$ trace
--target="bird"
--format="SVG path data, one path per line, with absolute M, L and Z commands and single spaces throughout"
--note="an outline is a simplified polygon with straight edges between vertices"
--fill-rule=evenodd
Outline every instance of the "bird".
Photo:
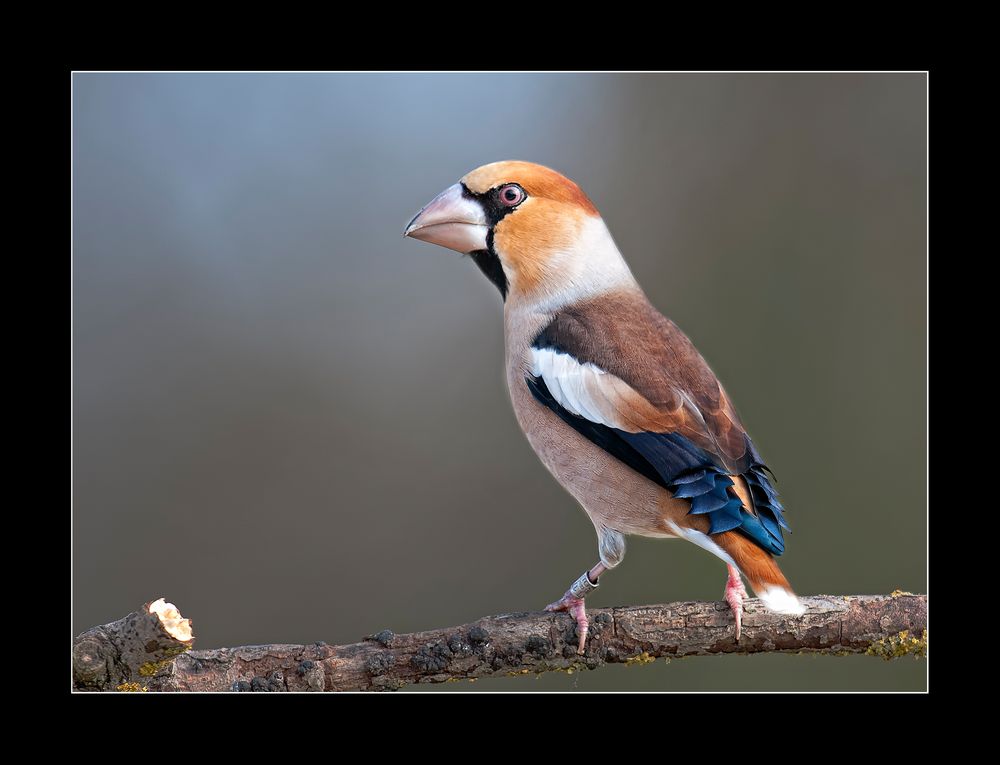
M 590 626 L 584 599 L 598 588 L 600 577 L 623 562 L 627 536 L 685 539 L 715 555 L 728 566 L 724 597 L 734 617 L 734 640 L 740 641 L 744 600 L 748 599 L 743 576 L 769 611 L 800 615 L 806 611 L 774 559 L 786 549 L 782 529 L 790 530 L 770 471 L 748 434 L 727 392 L 686 334 L 653 306 L 627 265 L 596 206 L 576 183 L 548 166 L 522 161 L 499 161 L 472 170 L 425 205 L 405 227 L 404 236 L 466 254 L 499 291 L 503 301 L 506 380 L 516 420 L 542 463 L 583 509 L 596 530 L 599 560 L 545 610 L 568 612 L 576 624 L 577 652 L 583 655 Z

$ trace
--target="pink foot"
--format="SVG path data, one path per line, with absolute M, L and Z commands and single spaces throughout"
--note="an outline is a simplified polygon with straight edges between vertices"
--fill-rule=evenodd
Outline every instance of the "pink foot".
M 589 630 L 589 622 L 585 610 L 584 599 L 573 596 L 569 590 L 560 600 L 546 606 L 545 611 L 551 612 L 560 611 L 568 611 L 577 624 L 579 640 L 577 654 L 583 654 L 587 635 Z
M 748 597 L 739 572 L 733 565 L 728 566 L 729 575 L 725 589 L 725 599 L 733 612 L 736 626 L 735 633 L 735 641 L 739 642 L 741 634 L 741 628 L 742 606 L 744 600 Z

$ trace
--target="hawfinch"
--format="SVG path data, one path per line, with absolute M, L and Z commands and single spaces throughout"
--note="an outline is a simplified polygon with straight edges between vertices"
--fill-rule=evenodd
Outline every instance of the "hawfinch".
M 545 610 L 568 611 L 577 623 L 578 651 L 583 654 L 588 628 L 583 599 L 597 587 L 600 575 L 623 561 L 626 535 L 685 539 L 720 557 L 729 567 L 724 596 L 735 617 L 735 639 L 739 641 L 744 590 L 741 573 L 769 610 L 800 615 L 805 611 L 774 559 L 784 551 L 782 528 L 788 528 L 767 468 L 721 384 L 687 336 L 651 304 L 629 270 L 598 210 L 577 184 L 550 168 L 528 162 L 504 161 L 481 166 L 438 195 L 414 217 L 403 235 L 468 254 L 503 296 L 507 383 L 517 421 L 544 465 L 583 508 L 596 529 L 600 560 Z

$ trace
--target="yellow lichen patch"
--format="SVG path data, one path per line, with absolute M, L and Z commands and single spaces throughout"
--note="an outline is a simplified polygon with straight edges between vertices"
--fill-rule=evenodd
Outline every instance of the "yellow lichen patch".
M 573 666 L 551 666 L 547 668 L 551 671 L 561 672 L 568 674 L 573 674 L 575 670 Z M 536 675 L 536 677 L 540 677 L 540 675 Z
M 652 657 L 647 651 L 643 651 L 641 654 L 626 658 L 625 662 L 626 666 L 639 665 L 651 663 L 655 661 L 655 657 Z
M 121 692 L 147 692 L 148 689 L 136 682 L 126 682 L 116 686 L 116 691 Z
M 152 676 L 169 667 L 173 660 L 173 658 L 168 658 L 157 662 L 147 662 L 141 665 L 139 669 L 139 675 L 146 677 Z
M 921 637 L 910 636 L 909 631 L 905 630 L 893 636 L 886 637 L 872 643 L 866 651 L 866 655 L 882 657 L 887 660 L 909 655 L 919 658 L 926 657 L 927 645 L 927 630 L 923 630 Z
M 914 594 L 908 591 L 904 591 L 899 589 L 896 589 L 890 593 L 890 597 L 894 599 L 903 596 L 910 596 Z

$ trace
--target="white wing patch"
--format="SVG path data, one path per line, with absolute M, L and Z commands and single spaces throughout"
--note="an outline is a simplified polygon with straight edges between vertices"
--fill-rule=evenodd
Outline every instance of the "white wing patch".
M 565 409 L 592 422 L 613 427 L 620 426 L 609 410 L 607 399 L 601 395 L 601 386 L 617 379 L 592 363 L 581 363 L 570 355 L 550 348 L 531 348 L 532 375 L 543 380 L 553 398 Z

